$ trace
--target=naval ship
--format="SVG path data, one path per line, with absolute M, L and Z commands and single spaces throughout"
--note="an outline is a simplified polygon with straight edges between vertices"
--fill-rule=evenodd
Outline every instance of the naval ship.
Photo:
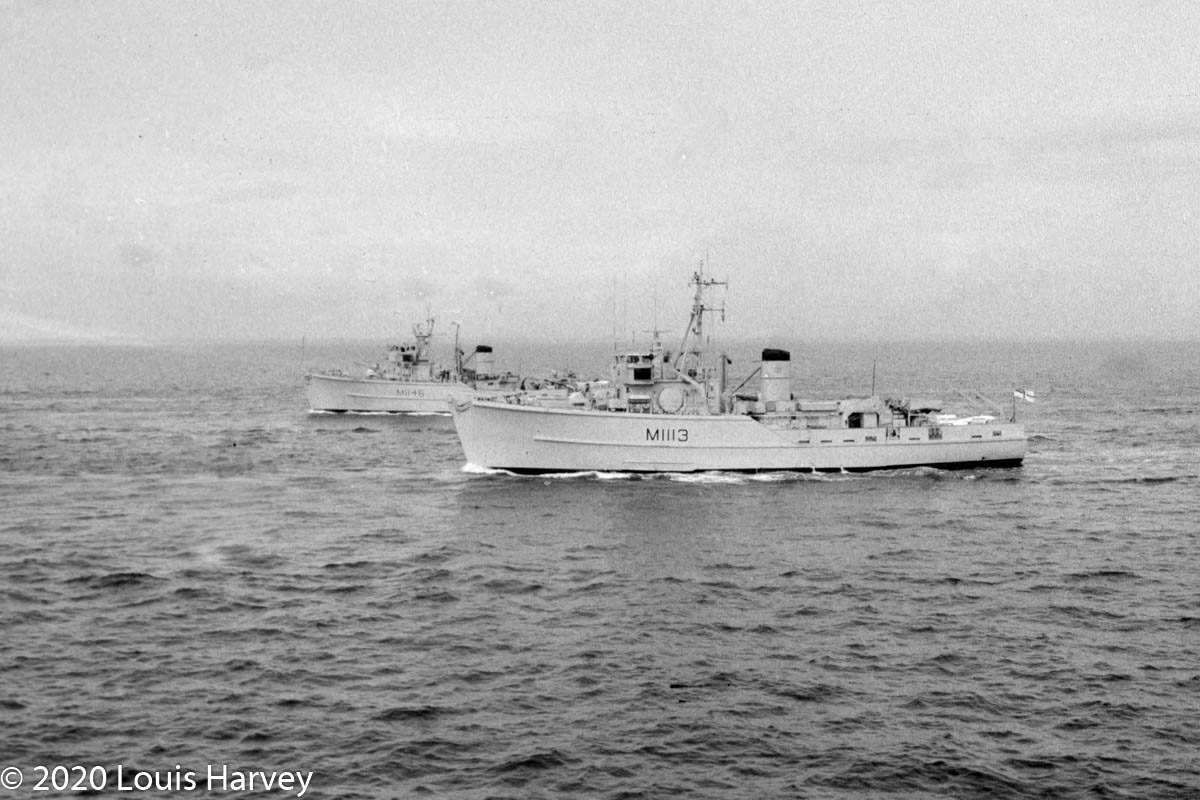
M 307 373 L 304 378 L 310 410 L 329 412 L 449 413 L 451 401 L 465 402 L 477 397 L 495 397 L 521 389 L 521 380 L 513 375 L 496 374 L 492 347 L 478 344 L 471 356 L 464 358 L 456 337 L 453 364 L 444 367 L 431 359 L 431 347 L 435 320 L 430 316 L 425 323 L 413 324 L 411 341 L 388 346 L 384 364 L 359 364 L 362 374 L 348 374 L 340 370 Z
M 519 393 L 493 399 L 467 398 L 452 404 L 452 416 L 468 464 L 522 474 L 585 472 L 688 473 L 710 471 L 858 471 L 928 467 L 947 469 L 1021 466 L 1026 452 L 1026 433 L 1014 414 L 1007 422 L 988 415 L 965 417 L 942 413 L 940 401 L 913 397 L 889 398 L 878 396 L 823 400 L 798 399 L 792 391 L 790 352 L 776 348 L 762 349 L 760 367 L 732 390 L 726 388 L 728 359 L 722 354 L 713 365 L 704 359 L 702 327 L 706 313 L 716 310 L 705 303 L 706 291 L 726 283 L 704 278 L 702 269 L 695 272 L 689 284 L 694 290 L 691 318 L 678 352 L 673 356 L 657 341 L 646 351 L 616 354 L 610 380 L 579 383 L 564 407 L 549 407 Z M 757 376 L 757 392 L 745 388 Z

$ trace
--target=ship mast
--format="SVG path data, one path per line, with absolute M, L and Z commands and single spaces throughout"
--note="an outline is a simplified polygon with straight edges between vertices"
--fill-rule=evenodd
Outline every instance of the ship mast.
M 715 308 L 704 305 L 704 291 L 715 286 L 726 286 L 727 282 L 704 278 L 702 261 L 700 269 L 694 272 L 689 284 L 695 288 L 691 317 L 673 365 L 676 370 L 700 370 L 703 340 L 703 320 L 705 312 L 720 310 L 724 315 L 724 308 Z
M 427 357 L 427 352 L 429 348 L 429 344 L 432 337 L 435 319 L 429 315 L 424 326 L 419 323 L 413 325 L 413 334 L 417 344 L 415 356 L 414 359 L 418 362 Z
M 453 358 L 454 371 L 453 380 L 458 381 L 463 380 L 463 367 L 462 350 L 460 349 L 459 338 L 461 324 L 455 320 L 451 322 L 455 329 L 454 347 Z

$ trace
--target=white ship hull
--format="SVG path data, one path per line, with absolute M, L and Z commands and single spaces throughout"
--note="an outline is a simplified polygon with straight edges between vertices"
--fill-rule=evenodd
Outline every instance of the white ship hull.
M 1024 428 L 1018 423 L 868 428 L 797 428 L 782 420 L 778 427 L 742 415 L 684 415 L 556 409 L 479 401 L 455 405 L 452 415 L 469 464 L 521 473 L 600 471 L 627 472 L 772 471 L 859 471 L 929 466 L 947 469 L 1019 466 L 1027 450 Z
M 466 402 L 476 397 L 476 390 L 463 382 L 398 380 L 317 374 L 306 375 L 306 391 L 310 409 L 314 411 L 413 413 L 449 413 L 452 402 Z

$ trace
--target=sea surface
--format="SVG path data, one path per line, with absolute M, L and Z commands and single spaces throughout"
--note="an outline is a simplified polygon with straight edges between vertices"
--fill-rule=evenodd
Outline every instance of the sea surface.
M 4 797 L 79 796 L 62 779 L 120 797 L 297 796 L 298 784 L 280 789 L 278 772 L 309 777 L 305 798 L 1200 798 L 1200 351 L 1194 343 L 1133 342 L 808 344 L 792 348 L 797 395 L 934 394 L 954 410 L 1021 416 L 1031 437 L 1023 468 L 951 472 L 924 469 L 860 475 L 761 475 L 516 477 L 466 468 L 449 417 L 308 413 L 303 369 L 381 359 L 383 342 L 125 346 L 11 346 L 0 349 L 0 753 Z M 607 345 L 565 353 L 498 342 L 497 359 L 525 369 L 604 370 Z M 238 791 L 235 777 L 276 773 L 271 790 Z M 1035 390 L 1038 402 L 1014 405 L 1013 388 Z M 755 350 L 746 346 L 733 367 L 748 372 Z M 964 402 L 975 391 L 995 405 Z

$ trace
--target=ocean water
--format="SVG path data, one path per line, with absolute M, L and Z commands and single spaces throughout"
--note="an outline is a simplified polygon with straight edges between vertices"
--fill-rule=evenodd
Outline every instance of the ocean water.
M 1191 343 L 983 343 L 795 346 L 798 393 L 935 393 L 949 400 L 978 389 L 1008 415 L 1014 385 L 1036 390 L 1039 402 L 1016 407 L 1031 436 L 1022 469 L 947 473 L 925 470 L 849 475 L 516 477 L 465 470 L 450 418 L 307 413 L 302 367 L 378 359 L 378 343 L 161 347 L 11 347 L 0 350 L 0 776 L 0 796 L 72 796 L 74 786 L 122 796 L 297 796 L 329 798 L 1200 798 L 1200 357 Z M 513 346 L 523 367 L 566 366 L 566 355 Z M 570 367 L 603 366 L 604 347 L 572 353 Z

